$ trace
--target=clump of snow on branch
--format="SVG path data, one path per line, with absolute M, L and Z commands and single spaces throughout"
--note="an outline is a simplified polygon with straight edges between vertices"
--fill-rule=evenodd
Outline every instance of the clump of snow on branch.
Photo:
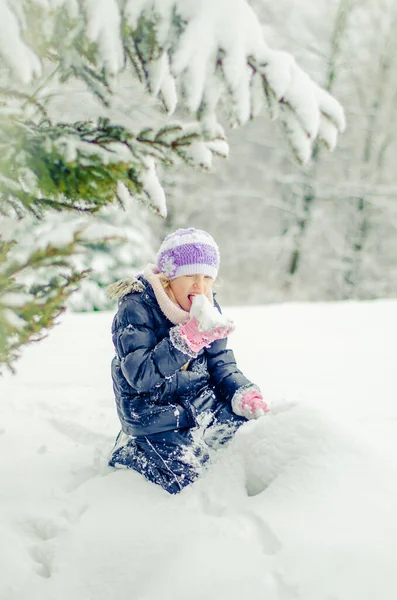
M 0 24 L 1 28 L 0 43 L 0 55 L 4 62 L 19 79 L 24 84 L 28 83 L 34 78 L 40 75 L 42 70 L 40 59 L 28 45 L 24 42 L 17 17 L 6 0 L 0 0 Z
M 114 74 L 122 69 L 124 62 L 124 55 L 121 43 L 121 17 L 118 5 L 116 0 L 84 0 L 83 5 L 88 24 L 87 31 L 88 38 L 97 44 L 105 67 L 110 73 Z
M 154 160 L 149 155 L 146 159 L 146 165 L 147 169 L 141 177 L 143 185 L 143 189 L 151 200 L 152 203 L 156 208 L 161 216 L 166 217 L 167 214 L 165 194 L 156 173 Z

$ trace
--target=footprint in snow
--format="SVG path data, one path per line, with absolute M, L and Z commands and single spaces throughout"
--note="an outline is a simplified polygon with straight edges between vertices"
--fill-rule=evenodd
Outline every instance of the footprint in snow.
M 52 548 L 48 546 L 43 546 L 35 545 L 28 548 L 29 554 L 35 565 L 35 570 L 38 576 L 48 579 L 51 577 L 54 554 Z
M 30 516 L 21 521 L 19 525 L 22 530 L 29 536 L 31 543 L 28 547 L 27 551 L 33 563 L 34 569 L 37 575 L 48 580 L 52 576 L 55 552 L 54 550 L 55 546 L 54 541 L 57 536 L 68 529 L 68 527 L 78 522 L 87 509 L 88 505 L 75 506 L 71 511 L 66 509 L 61 512 L 59 521 L 39 516 Z
M 30 538 L 33 542 L 27 549 L 29 555 L 33 562 L 35 572 L 40 576 L 47 579 L 51 577 L 54 554 L 52 541 L 64 528 L 54 521 L 48 518 L 29 516 L 20 523 L 20 526 Z
M 52 539 L 56 537 L 64 528 L 60 526 L 56 521 L 47 518 L 41 517 L 28 516 L 22 521 L 20 525 L 23 530 L 34 539 L 36 539 L 44 542 Z

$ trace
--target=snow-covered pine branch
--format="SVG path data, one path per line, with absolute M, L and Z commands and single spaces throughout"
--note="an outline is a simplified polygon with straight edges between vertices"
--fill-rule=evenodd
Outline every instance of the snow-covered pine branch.
M 309 160 L 315 140 L 322 140 L 331 150 L 335 146 L 338 133 L 344 130 L 345 125 L 343 109 L 333 97 L 315 83 L 296 63 L 290 54 L 269 48 L 264 39 L 262 28 L 254 12 L 245 0 L 112 0 L 46 0 L 15 0 L 12 10 L 5 0 L 0 0 L 0 14 L 5 31 L 0 46 L 0 55 L 14 77 L 24 83 L 31 81 L 40 73 L 40 59 L 46 56 L 61 63 L 62 70 L 85 80 L 92 90 L 106 102 L 112 91 L 112 76 L 126 68 L 132 68 L 151 93 L 160 98 L 169 114 L 179 105 L 196 115 L 203 125 L 203 130 L 212 135 L 222 114 L 236 127 L 258 114 L 265 97 L 273 118 L 280 117 L 291 145 L 299 161 Z M 47 44 L 43 54 L 43 38 Z
M 41 340 L 54 324 L 56 319 L 64 309 L 67 298 L 78 286 L 78 284 L 85 275 L 84 271 L 76 270 L 70 262 L 70 258 L 75 252 L 79 242 L 80 232 L 76 233 L 69 242 L 62 244 L 49 243 L 33 249 L 31 247 L 23 249 L 14 241 L 7 241 L 1 234 L 8 224 L 6 219 L 0 232 L 0 366 L 5 364 L 12 369 L 12 364 L 19 355 L 21 347 L 31 342 Z
M 117 195 L 118 184 L 123 183 L 133 197 L 143 199 L 157 212 L 164 217 L 166 213 L 165 195 L 154 167 L 155 161 L 169 166 L 180 160 L 194 166 L 210 168 L 213 154 L 221 154 L 227 151 L 222 133 L 212 138 L 203 134 L 200 123 L 182 124 L 166 124 L 159 129 L 148 127 L 135 133 L 120 125 L 114 125 L 105 117 L 92 122 L 60 123 L 53 124 L 47 120 L 42 120 L 37 123 L 5 118 L 0 114 L 0 149 L 2 154 L 0 176 L 2 194 L 1 205 L 12 207 L 20 217 L 28 210 L 40 218 L 47 209 L 95 212 L 105 205 L 112 203 Z

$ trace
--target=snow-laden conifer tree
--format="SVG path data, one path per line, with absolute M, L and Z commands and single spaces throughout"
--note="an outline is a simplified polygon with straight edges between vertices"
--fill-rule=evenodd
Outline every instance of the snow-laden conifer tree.
M 119 190 L 142 199 L 161 215 L 166 215 L 165 195 L 157 174 L 159 164 L 172 165 L 179 161 L 210 168 L 213 154 L 225 156 L 228 150 L 220 119 L 239 127 L 258 114 L 264 101 L 273 118 L 279 118 L 296 158 L 302 162 L 308 161 L 315 142 L 322 141 L 331 149 L 335 147 L 338 132 L 344 130 L 344 113 L 339 103 L 308 76 L 288 53 L 271 49 L 266 43 L 256 15 L 244 0 L 15 0 L 0 0 L 0 180 L 1 184 L 0 207 L 4 220 L 1 242 L 0 330 L 1 362 L 10 362 L 21 345 L 37 338 L 50 326 L 81 276 L 70 257 L 92 241 L 88 226 L 76 223 L 63 234 L 34 239 L 40 228 L 32 228 L 30 243 L 20 251 L 23 226 L 10 227 L 6 223 L 29 218 L 42 220 L 49 211 L 93 213 L 123 197 Z M 192 121 L 164 119 L 147 123 L 131 122 L 113 110 L 121 75 L 127 80 L 137 79 L 160 103 L 169 116 L 178 109 L 192 116 Z M 98 100 L 102 108 L 88 119 L 64 118 L 53 109 L 55 96 L 60 96 L 74 83 L 83 84 L 90 95 Z M 122 109 L 125 117 L 135 102 L 133 95 Z

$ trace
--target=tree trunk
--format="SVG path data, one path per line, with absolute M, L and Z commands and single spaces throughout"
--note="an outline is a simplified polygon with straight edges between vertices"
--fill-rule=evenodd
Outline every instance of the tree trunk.
M 301 245 L 305 231 L 310 221 L 311 215 L 311 205 L 315 198 L 314 190 L 310 184 L 306 184 L 303 196 L 302 217 L 298 220 L 297 227 L 297 233 L 295 237 L 295 248 L 292 254 L 288 269 L 288 273 L 290 276 L 294 276 L 298 269 L 301 256 Z
M 345 257 L 344 261 L 348 266 L 344 276 L 344 280 L 348 287 L 347 293 L 344 298 L 356 297 L 355 289 L 359 280 L 359 274 L 361 259 L 361 255 L 365 244 L 366 236 L 368 229 L 368 221 L 365 212 L 365 199 L 361 197 L 357 201 L 357 218 L 355 224 L 355 230 L 350 240 L 351 252 Z

